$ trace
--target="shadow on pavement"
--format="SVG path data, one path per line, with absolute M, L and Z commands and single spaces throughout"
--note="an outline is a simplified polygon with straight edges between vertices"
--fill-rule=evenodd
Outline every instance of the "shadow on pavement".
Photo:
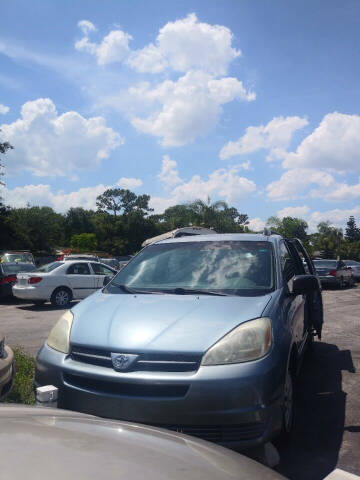
M 322 479 L 332 471 L 336 466 L 344 432 L 345 418 L 346 395 L 342 390 L 342 370 L 355 371 L 350 350 L 340 351 L 336 345 L 319 342 L 315 342 L 311 353 L 306 356 L 298 382 L 298 389 L 295 413 L 295 428 L 292 436 L 287 443 L 274 442 L 280 454 L 280 462 L 275 470 L 291 479 L 300 479 L 313 480 Z M 346 428 L 357 429 L 360 427 L 354 426 Z
M 48 311 L 58 310 L 60 311 L 64 310 L 64 311 L 73 307 L 79 302 L 77 301 L 72 301 L 69 306 L 63 307 L 54 306 L 50 303 L 47 303 L 40 305 L 33 304 L 19 305 L 18 308 L 25 311 L 36 312 L 49 310 Z
M 13 306 L 25 311 L 31 311 L 36 312 L 40 311 L 53 310 L 65 310 L 71 308 L 77 304 L 80 300 L 75 300 L 71 302 L 69 306 L 65 307 L 59 307 L 53 306 L 49 301 L 43 304 L 37 305 L 33 303 L 29 303 L 29 300 L 24 300 L 13 297 L 6 297 L 0 299 L 0 305 L 9 306 Z

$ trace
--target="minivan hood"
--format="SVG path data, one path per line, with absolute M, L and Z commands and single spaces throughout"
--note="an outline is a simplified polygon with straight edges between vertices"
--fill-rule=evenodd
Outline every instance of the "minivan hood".
M 138 295 L 122 294 L 106 294 L 98 292 L 85 300 L 72 309 L 74 317 L 70 341 L 74 344 L 127 352 L 167 352 L 202 353 L 236 326 L 250 319 L 260 317 L 272 295 L 246 297 L 232 296 L 226 297 L 201 295 L 143 294 Z

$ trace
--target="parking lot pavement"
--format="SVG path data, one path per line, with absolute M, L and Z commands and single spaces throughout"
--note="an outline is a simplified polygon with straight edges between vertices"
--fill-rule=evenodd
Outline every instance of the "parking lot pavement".
M 7 343 L 12 346 L 22 346 L 25 351 L 34 357 L 47 337 L 51 329 L 62 314 L 64 310 L 53 307 L 49 302 L 42 306 L 39 306 L 16 299 L 12 299 L 7 301 L 2 301 L 0 305 L 0 329 L 5 335 Z M 75 305 L 76 301 L 71 303 Z
M 360 285 L 356 288 L 343 290 L 327 290 L 323 292 L 325 311 L 325 322 L 321 341 L 316 341 L 312 353 L 306 357 L 299 379 L 295 431 L 288 443 L 277 445 L 280 455 L 280 463 L 276 469 L 288 478 L 312 480 L 322 479 L 336 467 L 360 476 L 360 315 Z
M 325 312 L 325 321 L 322 340 L 315 342 L 313 352 L 306 357 L 298 383 L 298 398 L 296 410 L 296 427 L 294 433 L 287 443 L 275 443 L 280 453 L 280 462 L 276 469 L 290 479 L 321 480 L 336 467 L 360 475 L 360 314 L 360 285 L 356 288 L 343 290 L 327 290 L 323 293 Z M 11 346 L 22 345 L 29 354 L 35 355 L 62 312 L 48 304 L 40 307 L 25 303 L 8 303 L 0 304 L 0 328 L 6 335 L 7 341 Z

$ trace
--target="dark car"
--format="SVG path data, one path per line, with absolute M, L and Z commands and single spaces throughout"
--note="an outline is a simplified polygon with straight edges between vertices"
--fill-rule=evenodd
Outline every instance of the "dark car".
M 359 262 L 352 260 L 344 260 L 344 264 L 352 269 L 353 275 L 355 281 L 360 281 L 360 262 Z
M 292 428 L 295 385 L 304 353 L 316 334 L 321 335 L 322 317 L 321 287 L 313 265 L 300 241 L 289 241 L 278 235 L 261 234 L 215 234 L 169 239 L 147 246 L 103 288 L 66 312 L 54 327 L 37 357 L 35 387 L 53 385 L 59 388 L 59 406 L 107 417 L 160 426 L 238 448 L 265 443 L 282 431 L 289 432 Z M 299 250 L 307 262 L 309 274 L 306 274 Z
M 316 269 L 316 272 L 323 286 L 334 286 L 340 288 L 344 288 L 345 286 L 352 287 L 354 284 L 354 278 L 352 268 L 346 265 L 343 260 L 323 259 L 318 259 L 313 261 Z
M 0 298 L 12 296 L 12 286 L 16 283 L 17 279 L 17 274 L 21 272 L 31 272 L 35 270 L 36 266 L 30 263 L 25 263 L 16 262 L 12 263 L 0 263 Z

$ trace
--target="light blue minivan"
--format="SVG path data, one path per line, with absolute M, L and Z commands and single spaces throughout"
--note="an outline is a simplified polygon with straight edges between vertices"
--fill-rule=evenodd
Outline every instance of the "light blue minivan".
M 242 447 L 264 443 L 282 431 L 290 432 L 293 422 L 294 385 L 304 353 L 316 334 L 320 337 L 323 318 L 321 289 L 313 264 L 299 240 L 290 241 L 270 232 L 262 234 L 219 234 L 182 237 L 158 242 L 145 248 L 102 289 L 66 312 L 55 326 L 37 356 L 35 386 L 53 384 L 59 388 L 59 406 L 106 417 L 155 425 L 186 433 L 229 446 Z

